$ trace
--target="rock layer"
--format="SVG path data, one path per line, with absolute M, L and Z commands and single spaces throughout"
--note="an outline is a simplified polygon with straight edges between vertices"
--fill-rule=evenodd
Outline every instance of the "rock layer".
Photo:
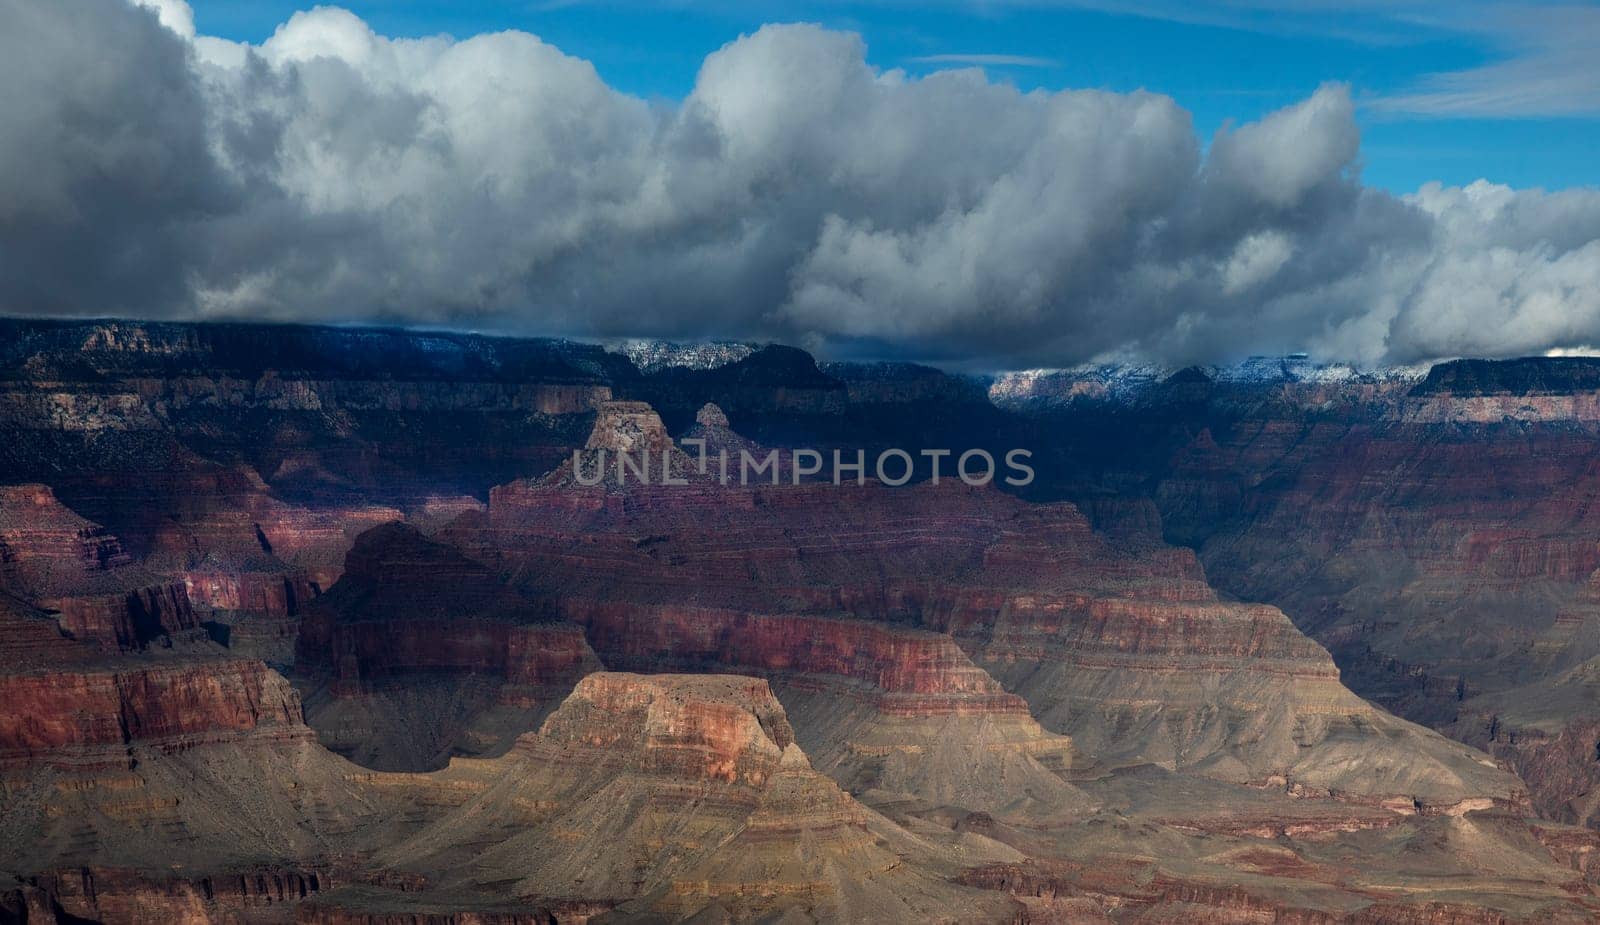
M 314 692 L 308 700 L 308 720 L 330 747 L 370 766 L 394 770 L 439 767 L 450 754 L 492 754 L 506 750 L 516 735 L 537 727 L 538 721 L 580 678 L 600 667 L 578 626 L 557 621 L 550 604 L 514 593 L 485 568 L 406 525 L 392 524 L 363 533 L 347 557 L 344 577 L 306 611 L 297 640 L 296 672 Z
M 0 798 L 0 916 L 117 921 L 571 922 L 584 920 L 1063 921 L 1593 921 L 1595 913 L 1590 663 L 1600 652 L 1589 505 L 1595 376 L 1585 364 L 1456 364 L 1429 375 L 1363 375 L 1290 358 L 1149 379 L 1106 374 L 1084 389 L 1052 374 L 997 384 L 1014 413 L 993 406 L 977 381 L 903 364 L 828 364 L 778 346 L 641 371 L 621 356 L 584 345 L 364 330 L 0 321 L 0 471 L 0 540 L 0 685 L 6 761 Z M 1035 451 L 1029 501 L 944 481 L 896 490 L 792 480 L 794 446 L 874 457 L 885 445 Z M 571 456 L 588 442 L 664 450 L 688 485 L 572 484 Z M 779 457 L 780 485 L 722 486 L 668 435 Z M 1356 699 L 1346 685 L 1485 749 L 1533 781 L 1532 824 L 1515 775 Z M 317 736 L 301 720 L 297 692 L 247 652 L 295 673 Z
M 1107 767 L 1152 761 L 1241 782 L 1275 781 L 1372 798 L 1447 804 L 1478 798 L 1517 802 L 1521 785 L 1475 753 L 1374 710 L 1345 689 L 1328 654 L 1273 608 L 1222 603 L 1208 587 L 1192 553 L 1154 545 L 1109 546 L 1071 505 L 1030 506 L 997 492 L 947 482 L 904 489 L 822 485 L 604 488 L 522 482 L 494 490 L 486 517 L 465 517 L 442 535 L 524 577 L 525 585 L 562 601 L 605 660 L 615 653 L 632 666 L 652 657 L 667 665 L 728 664 L 726 650 L 740 652 L 734 663 L 760 672 L 796 668 L 763 659 L 792 660 L 797 647 L 824 661 L 832 644 L 793 644 L 811 626 L 802 619 L 733 623 L 664 606 L 673 600 L 799 614 L 831 611 L 944 633 L 1028 703 L 1049 728 L 1070 735 Z M 962 694 L 981 703 L 983 685 L 956 683 Z M 849 678 L 849 666 L 826 665 L 827 673 Z M 766 625 L 792 627 L 762 640 Z
M 493 761 L 458 759 L 435 778 L 463 796 L 458 807 L 387 853 L 388 862 L 402 868 L 460 871 L 438 883 L 440 894 L 464 891 L 466 883 L 505 879 L 530 906 L 614 908 L 621 918 L 654 914 L 674 919 L 718 915 L 744 921 L 783 914 L 819 921 L 1010 920 L 1015 905 L 998 893 L 962 888 L 945 880 L 960 864 L 951 849 L 912 836 L 851 799 L 809 765 L 766 682 L 748 677 L 692 675 L 658 676 L 599 673 L 586 677 L 537 734 L 524 735 L 510 753 Z M 997 860 L 1012 853 L 993 844 L 982 852 Z

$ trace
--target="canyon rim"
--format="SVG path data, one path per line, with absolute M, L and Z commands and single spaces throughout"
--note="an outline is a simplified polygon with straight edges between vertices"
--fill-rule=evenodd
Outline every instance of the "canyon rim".
M 902 3 L 364 0 L 299 9 L 292 0 L 0 0 L 0 925 L 1575 925 L 1600 921 L 1600 339 L 1600 9 L 1577 0 L 1367 4 L 984 2 Z

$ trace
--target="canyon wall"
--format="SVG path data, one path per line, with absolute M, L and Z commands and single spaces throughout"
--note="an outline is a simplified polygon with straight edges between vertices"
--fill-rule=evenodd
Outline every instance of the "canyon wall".
M 904 364 L 822 364 L 790 347 L 635 351 L 648 369 L 597 346 L 357 329 L 6 321 L 0 341 L 0 422 L 20 436 L 0 446 L 0 921 L 386 922 L 715 921 L 1592 921 L 1596 915 L 1595 678 L 1600 594 L 1591 518 L 1593 370 L 1582 363 L 1464 364 L 1372 375 L 1290 359 L 1157 374 L 1043 372 L 985 383 Z M 1037 481 L 1012 493 L 928 478 L 898 489 L 791 478 L 794 448 L 875 452 L 886 446 L 1033 450 Z M 689 485 L 576 484 L 571 454 L 644 447 L 667 454 Z M 720 486 L 673 437 L 780 454 L 780 485 Z

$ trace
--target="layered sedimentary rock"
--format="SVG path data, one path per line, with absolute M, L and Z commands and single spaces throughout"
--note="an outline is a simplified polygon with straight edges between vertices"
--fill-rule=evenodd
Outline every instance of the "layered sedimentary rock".
M 266 475 L 295 499 L 360 498 L 394 504 L 427 492 L 453 493 L 503 480 L 528 464 L 548 469 L 580 435 L 565 419 L 582 418 L 638 374 L 625 358 L 592 346 L 549 340 L 510 340 L 463 335 L 269 325 L 188 325 L 103 321 L 65 322 L 6 320 L 0 331 L 0 425 L 27 438 L 0 448 L 0 481 L 38 480 L 46 476 L 59 489 L 80 475 L 129 470 L 155 474 L 189 465 L 196 455 L 222 462 L 241 462 Z
M 612 386 L 637 374 L 626 360 L 594 347 L 559 342 L 258 325 L 193 326 L 116 322 L 44 322 L 9 320 L 0 325 L 0 426 L 18 438 L 0 447 L 0 483 L 45 480 L 68 506 L 114 533 L 127 551 L 165 580 L 187 584 L 201 621 L 215 624 L 214 634 L 280 664 L 290 656 L 298 607 L 335 581 L 353 536 L 376 524 L 412 515 L 434 523 L 473 504 L 470 495 L 526 465 L 553 466 Z
M 1600 659 L 1592 659 L 1570 669 L 1527 684 L 1464 700 L 1444 731 L 1499 758 L 1530 783 L 1536 809 L 1543 818 L 1600 828 L 1600 718 Z
M 911 795 L 934 804 L 1038 820 L 1081 812 L 1092 802 L 1060 776 L 1074 758 L 1070 739 L 1045 732 L 1029 713 L 1026 701 L 1005 691 L 946 635 L 867 621 L 791 614 L 767 615 L 711 608 L 591 604 L 569 599 L 563 609 L 583 626 L 610 666 L 640 670 L 723 671 L 756 674 L 770 680 L 793 716 L 819 767 L 857 792 Z
M 801 921 L 1010 921 L 1017 905 L 1001 894 L 949 882 L 972 859 L 1005 860 L 1016 853 L 983 839 L 953 839 L 941 843 L 913 836 L 859 804 L 810 767 L 766 682 L 746 677 L 690 675 L 657 676 L 599 673 L 586 677 L 537 734 L 524 735 L 506 756 L 490 760 L 457 759 L 429 779 L 457 795 L 455 808 L 383 854 L 384 862 L 399 870 L 443 871 L 415 901 L 435 907 L 452 895 L 465 912 L 478 885 L 493 882 L 528 906 L 612 912 L 619 921 L 655 914 L 676 921 L 699 914 L 745 922 L 787 914 Z M 322 904 L 368 905 L 373 897 L 332 895 Z
M 585 445 L 586 450 L 605 450 L 620 454 L 642 454 L 648 452 L 658 456 L 666 452 L 672 441 L 656 412 L 645 402 L 606 402 L 598 408 L 595 424 Z
M 0 495 L 0 516 L 8 526 L 1 529 L 7 584 L 41 599 L 109 596 L 111 590 L 145 581 L 180 584 L 190 603 L 206 610 L 239 610 L 279 617 L 293 615 L 298 606 L 336 578 L 352 533 L 400 516 L 395 510 L 367 505 L 336 512 L 315 513 L 274 499 L 263 482 L 250 470 L 212 466 L 198 467 L 135 477 L 108 474 L 74 484 L 79 503 L 110 512 L 132 533 L 130 544 L 62 504 L 50 489 L 41 485 L 9 486 Z M 175 614 L 166 630 L 194 628 L 191 620 Z M 160 607 L 161 601 L 148 599 L 129 606 Z M 104 604 L 80 608 L 91 612 Z
M 619 356 L 581 345 L 330 329 L 5 322 L 0 374 L 0 482 L 18 487 L 0 570 L 5 791 L 0 798 L 0 919 L 122 921 L 493 922 L 723 920 L 1546 922 L 1594 920 L 1596 867 L 1592 660 L 1600 653 L 1600 597 L 1589 512 L 1592 371 L 1578 364 L 1453 364 L 1430 375 L 1361 375 L 1288 358 L 1132 381 L 1110 372 L 1081 388 L 1056 375 L 999 383 L 1000 411 L 968 380 L 910 366 L 816 365 L 799 350 L 744 350 L 642 372 Z M 724 487 L 668 434 L 761 451 L 1030 447 L 1039 477 L 1022 500 L 945 481 L 897 490 L 811 482 Z M 689 485 L 577 484 L 561 471 L 587 442 L 665 449 Z M 1347 685 L 1483 749 L 1531 781 L 1534 823 L 1516 777 L 1351 697 Z M 320 736 L 379 771 L 331 755 L 301 720 L 296 691 L 245 653 L 293 667 Z M 666 676 L 593 675 L 602 664 Z M 578 684 L 542 734 L 528 732 Z
M 1600 365 L 1591 357 L 1541 357 L 1502 361 L 1460 360 L 1437 365 L 1410 393 L 1395 416 L 1412 423 L 1481 423 L 1498 424 L 1508 420 L 1529 422 L 1600 423 Z
M 75 644 L 54 618 L 53 613 L 33 606 L 26 601 L 0 589 L 0 660 L 9 672 L 20 672 L 58 663 L 67 664 L 86 662 L 92 659 L 99 651 L 87 645 Z
M 142 647 L 158 639 L 194 631 L 199 627 L 182 586 L 135 564 L 117 537 L 63 505 L 46 485 L 0 486 L 0 587 L 56 612 L 62 627 L 77 638 L 94 642 L 112 651 Z
M 89 922 L 126 923 L 130 925 L 209 925 L 215 923 L 283 921 L 291 906 L 329 886 L 327 870 L 313 866 L 295 867 L 271 864 L 192 878 L 144 873 L 124 868 L 78 869 L 28 877 L 14 888 L 0 893 L 0 916 L 13 915 L 12 921 L 49 925 Z
M 276 574 L 324 588 L 336 580 L 353 536 L 372 526 L 403 517 L 400 511 L 390 507 L 358 502 L 315 509 L 281 500 L 251 467 L 221 466 L 198 462 L 179 470 L 132 479 L 111 475 L 75 483 L 73 490 L 82 505 L 102 511 L 121 524 L 131 546 L 151 567 L 177 574 L 232 574 L 243 590 L 224 590 L 218 600 L 226 604 L 230 596 L 271 607 L 292 606 L 292 602 L 268 600 L 250 601 L 248 584 Z
M 0 766 L 32 769 L 43 765 L 129 767 L 135 762 L 129 749 L 135 745 L 161 750 L 180 750 L 255 733 L 301 735 L 298 700 L 284 679 L 260 663 L 246 660 L 158 661 L 110 659 L 91 671 L 82 666 L 65 671 L 40 670 L 7 673 L 1 682 L 8 705 L 4 725 L 0 727 Z
M 328 858 L 372 808 L 350 783 L 352 768 L 319 747 L 300 717 L 299 699 L 286 680 L 260 663 L 200 647 L 116 655 L 63 635 L 51 616 L 8 598 L 0 601 L 0 869 L 18 878 L 12 896 L 30 921 L 154 922 L 236 922 L 249 911 L 315 891 L 327 878 Z
M 1036 857 L 1075 858 L 1090 866 L 1125 857 L 1112 906 L 1096 901 L 1078 912 L 1139 908 L 1154 914 L 1288 914 L 1330 920 L 1434 915 L 1430 902 L 1456 902 L 1465 915 L 1493 917 L 1496 909 L 1540 909 L 1547 916 L 1588 914 L 1567 906 L 1560 887 L 1483 886 L 1485 872 L 1507 864 L 1548 885 L 1581 874 L 1560 872 L 1577 857 L 1545 846 L 1519 818 L 1528 809 L 1522 785 L 1484 755 L 1382 713 L 1348 692 L 1327 653 L 1272 607 L 1221 601 L 1191 551 L 1162 546 L 1137 527 L 1108 540 L 1070 504 L 1036 505 L 948 481 L 903 489 L 845 486 L 583 486 L 541 479 L 497 488 L 484 515 L 468 514 L 440 533 L 583 623 L 600 657 L 617 666 L 752 672 L 768 678 L 787 706 L 799 740 L 835 778 L 912 830 L 978 833 Z M 1231 886 L 1260 838 L 1289 839 L 1288 852 L 1248 887 Z M 1439 873 L 1421 892 L 1396 845 L 1436 839 L 1425 863 Z M 1364 899 L 1350 851 L 1365 852 L 1384 873 Z M 991 693 L 1022 694 L 1033 716 L 1022 716 Z M 958 769 L 970 765 L 990 784 L 986 801 Z M 1137 821 L 1098 837 L 1111 812 Z M 1144 870 L 1132 858 L 1147 850 L 1168 859 Z M 1131 523 L 1139 506 L 1102 506 Z M 1152 893 L 1141 887 L 1153 876 L 1170 884 Z M 1324 886 L 1304 893 L 1307 876 Z
M 1593 425 L 1579 408 L 1584 365 L 1529 363 L 1443 365 L 1408 392 L 1330 409 L 1279 402 L 1246 403 L 1238 392 L 1222 390 L 1182 417 L 1198 429 L 1169 449 L 1169 459 L 1155 470 L 1156 496 L 1168 534 L 1198 546 L 1213 580 L 1234 594 L 1277 604 L 1332 651 L 1350 687 L 1390 709 L 1492 751 L 1525 773 L 1539 812 L 1569 818 L 1568 802 L 1600 783 L 1600 770 L 1552 758 L 1563 722 L 1576 723 L 1566 741 L 1586 737 L 1584 701 L 1544 690 L 1600 653 L 1600 601 L 1594 582 L 1600 533 L 1589 498 L 1596 462 Z M 1516 714 L 1538 714 L 1513 747 Z M 1564 714 L 1530 709 L 1543 699 L 1563 703 Z
M 558 622 L 549 604 L 511 591 L 483 566 L 399 523 L 363 533 L 348 554 L 344 577 L 306 611 L 297 643 L 296 669 L 314 691 L 307 716 L 326 744 L 366 765 L 391 769 L 422 769 L 440 766 L 448 755 L 502 752 L 517 734 L 536 727 L 538 719 L 599 663 L 576 625 Z
M 130 563 L 132 558 L 122 549 L 120 541 L 101 527 L 75 514 L 58 501 L 47 485 L 0 486 L 0 562 L 7 583 L 16 587 L 52 586 L 81 580 L 83 576 Z
M 1148 546 L 1109 547 L 1070 504 L 1038 506 L 948 481 L 896 490 L 868 486 L 636 487 L 621 491 L 522 482 L 495 490 L 486 518 L 465 518 L 445 533 L 480 555 L 503 562 L 585 624 L 602 659 L 622 654 L 638 664 L 653 635 L 643 625 L 618 629 L 608 623 L 647 604 L 652 628 L 687 622 L 688 628 L 655 647 L 664 664 L 728 664 L 719 653 L 704 654 L 693 638 L 742 639 L 706 612 L 658 616 L 671 601 L 790 612 L 832 612 L 946 633 L 1056 731 L 1070 735 L 1106 768 L 1152 761 L 1227 779 L 1363 794 L 1369 799 L 1448 804 L 1470 799 L 1520 800 L 1517 781 L 1496 771 L 1485 757 L 1376 711 L 1344 689 L 1328 655 L 1273 608 L 1220 602 L 1188 551 Z M 764 671 L 760 638 L 732 646 L 745 666 Z M 800 648 L 781 635 L 767 648 L 783 657 Z M 776 621 L 803 634 L 807 623 Z
M 64 506 L 47 486 L 11 486 L 0 492 L 0 519 L 11 526 L 0 529 L 0 556 L 5 557 L 0 583 L 58 612 L 61 624 L 76 636 L 112 649 L 127 649 L 194 635 L 207 623 L 243 653 L 283 663 L 290 659 L 298 610 L 336 578 L 352 533 L 400 515 L 397 511 L 369 506 L 320 515 L 276 500 L 252 473 L 211 466 L 133 479 L 103 475 L 87 503 L 111 509 L 134 532 L 137 560 L 118 537 Z
M 1347 686 L 1384 707 L 1490 750 L 1526 775 L 1538 812 L 1569 819 L 1571 800 L 1600 786 L 1600 768 L 1576 760 L 1590 710 L 1572 673 L 1600 654 L 1600 597 L 1595 590 L 1597 533 L 1590 496 L 1595 466 L 1595 385 L 1600 367 L 1588 358 L 1534 358 L 1511 361 L 1460 361 L 1438 365 L 1425 375 L 1407 370 L 1319 379 L 1290 370 L 1275 376 L 1226 376 L 1217 371 L 1190 370 L 1098 398 L 1015 401 L 1043 427 L 1080 435 L 1076 446 L 1050 449 L 1041 494 L 1079 498 L 1107 530 L 1118 522 L 1095 511 L 1101 498 L 1152 499 L 1161 519 L 1141 529 L 1197 548 L 1213 582 L 1234 596 L 1276 604 L 1333 654 Z M 1057 375 L 1028 387 L 1062 390 L 1083 376 Z
M 762 542 L 743 534 L 751 525 L 722 520 L 726 534 L 711 539 L 700 555 L 676 553 L 677 547 L 701 541 L 700 533 L 683 534 L 684 516 L 710 515 L 731 501 L 734 518 L 755 497 L 711 477 L 685 478 L 683 486 L 614 482 L 590 489 L 572 482 L 565 469 L 524 487 L 555 508 L 537 515 L 551 545 L 549 557 L 520 549 L 516 526 L 496 538 L 517 548 L 510 571 L 539 571 L 545 576 L 529 585 L 555 602 L 562 615 L 580 624 L 609 667 L 641 670 L 753 672 L 771 679 L 807 722 L 808 743 L 824 768 L 858 788 L 898 792 L 970 809 L 1060 815 L 1089 803 L 1055 773 L 1071 760 L 1070 741 L 1040 729 L 1023 700 L 1006 692 L 947 637 L 908 626 L 781 612 L 795 609 L 780 581 L 753 588 L 739 578 L 740 593 L 720 594 L 717 570 L 731 565 L 755 578 L 763 557 Z M 629 406 L 598 418 L 589 446 L 622 446 L 634 432 L 651 432 L 669 454 L 673 446 L 648 408 Z M 701 408 L 700 433 L 737 441 L 719 407 Z M 984 787 L 982 780 L 1007 774 L 1030 781 L 1028 795 Z M 695 590 L 689 596 L 723 606 L 676 605 L 681 577 L 693 574 Z M 660 505 L 658 520 L 637 517 L 632 507 Z M 446 527 L 442 539 L 486 538 Z M 496 489 L 495 499 L 521 488 Z M 498 557 L 498 550 L 479 549 L 486 558 Z M 817 596 L 804 588 L 795 588 L 805 599 Z M 779 613 L 758 612 L 776 603 Z M 581 509 L 561 512 L 571 502 Z

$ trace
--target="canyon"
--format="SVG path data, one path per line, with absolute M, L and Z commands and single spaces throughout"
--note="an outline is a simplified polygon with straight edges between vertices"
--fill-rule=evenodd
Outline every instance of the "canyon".
M 1454 361 L 1418 375 L 1340 382 L 1190 383 L 1182 396 L 1166 383 L 1124 403 L 1060 401 L 1045 415 L 1061 425 L 1099 430 L 1115 445 L 1143 444 L 1145 452 L 1074 454 L 1071 476 L 1051 489 L 1079 501 L 1114 490 L 1121 500 L 1137 497 L 1155 509 L 1163 536 L 1197 550 L 1212 583 L 1234 596 L 1275 604 L 1332 653 L 1348 686 L 1371 702 L 1490 752 L 1526 778 L 1540 814 L 1570 822 L 1588 821 L 1586 797 L 1600 781 L 1592 730 L 1591 661 L 1598 655 L 1594 605 L 1599 536 L 1590 513 L 1595 467 L 1594 361 L 1577 357 L 1500 362 Z M 1141 407 L 1137 438 L 1125 424 L 1134 406 Z
M 1040 371 L 986 380 L 905 364 L 818 363 L 793 347 L 594 344 L 375 329 L 0 320 L 0 637 L 0 922 L 386 923 L 713 922 L 1585 922 L 1600 918 L 1600 541 L 1593 518 L 1600 363 L 1578 359 L 1453 363 L 1373 374 L 1286 358 L 1229 369 Z M 794 449 L 878 451 L 887 447 L 1033 451 L 1034 484 L 973 486 L 920 469 L 905 487 L 793 477 Z M 724 484 L 696 463 L 705 448 L 780 452 L 778 484 Z M 684 484 L 579 479 L 599 457 L 648 449 Z

